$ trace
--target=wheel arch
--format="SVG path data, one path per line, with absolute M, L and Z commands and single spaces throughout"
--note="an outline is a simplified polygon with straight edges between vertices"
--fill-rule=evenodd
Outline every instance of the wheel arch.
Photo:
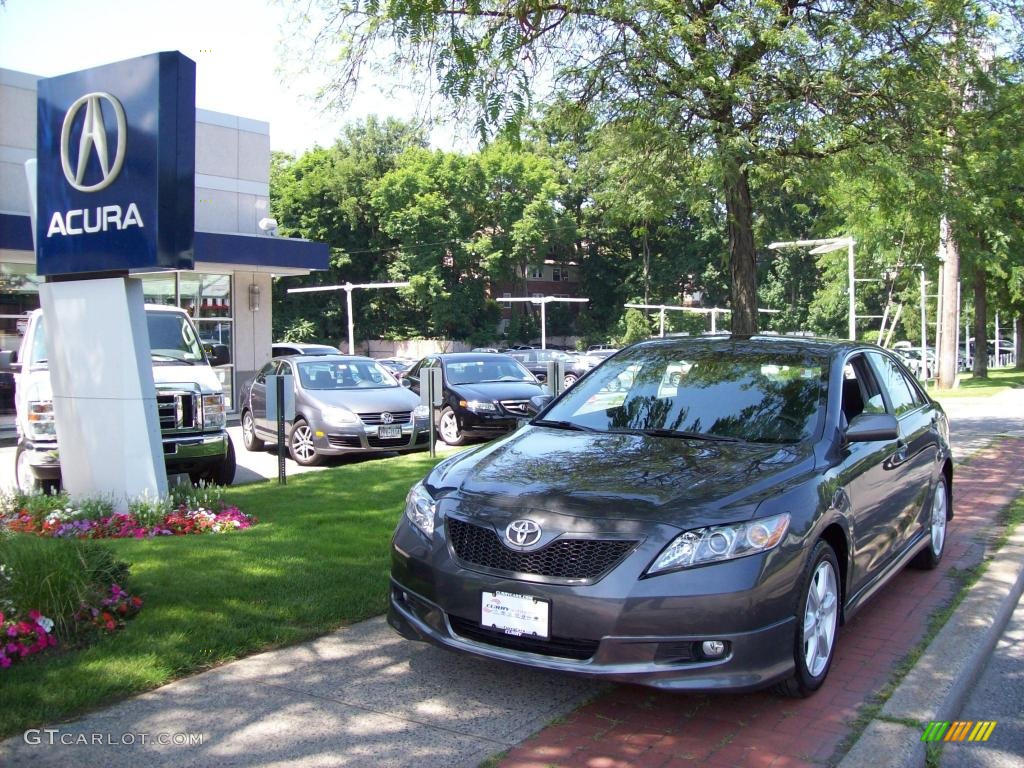
M 847 593 L 849 569 L 850 565 L 850 547 L 847 532 L 838 521 L 833 521 L 820 533 L 819 540 L 826 542 L 834 550 L 839 568 L 840 610 L 840 624 L 845 623 L 845 605 Z

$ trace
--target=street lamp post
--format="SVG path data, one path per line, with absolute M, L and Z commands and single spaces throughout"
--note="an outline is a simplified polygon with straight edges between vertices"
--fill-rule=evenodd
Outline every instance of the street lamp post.
M 352 298 L 353 289 L 397 288 L 410 286 L 410 282 L 389 282 L 354 284 L 348 282 L 341 285 L 292 288 L 288 289 L 288 293 L 316 292 L 342 290 L 346 291 L 348 326 L 348 354 L 354 355 L 354 322 Z
M 541 339 L 542 349 L 546 349 L 546 304 L 553 302 L 578 303 L 585 303 L 589 302 L 589 298 L 573 298 L 565 297 L 546 296 L 542 297 L 504 297 L 499 300 L 502 302 L 527 302 L 540 305 L 541 309 Z
M 854 253 L 855 240 L 851 237 L 832 238 L 774 242 L 768 245 L 769 249 L 774 250 L 793 247 L 811 247 L 810 253 L 816 255 L 847 248 L 848 254 L 848 334 L 850 340 L 856 340 L 856 334 L 855 283 L 856 283 Z

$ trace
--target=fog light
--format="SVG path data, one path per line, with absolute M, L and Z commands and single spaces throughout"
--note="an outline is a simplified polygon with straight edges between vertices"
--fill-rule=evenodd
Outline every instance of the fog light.
M 703 655 L 710 658 L 717 658 L 723 656 L 726 651 L 726 644 L 722 641 L 713 640 L 709 641 L 704 641 L 701 646 Z

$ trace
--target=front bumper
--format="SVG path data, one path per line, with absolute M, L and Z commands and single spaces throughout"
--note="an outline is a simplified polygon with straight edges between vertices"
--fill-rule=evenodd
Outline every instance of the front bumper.
M 426 418 L 400 425 L 401 432 L 398 438 L 380 438 L 380 426 L 369 424 L 334 425 L 323 423 L 312 423 L 316 453 L 326 456 L 337 455 L 355 452 L 397 452 L 411 451 L 428 447 L 429 441 L 428 422 Z
M 60 479 L 60 468 L 57 442 L 48 443 L 26 443 L 24 447 L 28 463 L 34 476 L 40 481 L 55 481 Z
M 453 557 L 442 530 L 429 541 L 403 519 L 392 542 L 392 573 L 387 622 L 407 639 L 427 641 L 445 648 L 527 666 L 673 690 L 710 690 L 749 691 L 763 688 L 793 675 L 796 626 L 794 585 L 798 580 L 799 562 L 767 565 L 772 553 L 644 578 L 643 571 L 664 544 L 662 536 L 651 536 L 603 577 L 589 583 L 557 583 L 535 577 L 500 575 L 466 567 Z M 481 626 L 481 599 L 484 592 L 500 591 L 539 598 L 549 603 L 550 639 L 512 636 Z M 714 640 L 726 643 L 726 654 L 715 659 L 703 653 L 702 642 Z
M 225 431 L 215 433 L 169 436 L 162 439 L 165 462 L 168 474 L 173 474 L 193 472 L 219 464 L 224 461 L 228 450 L 228 436 Z
M 516 417 L 502 412 L 488 413 L 477 412 L 466 410 L 456 411 L 460 430 L 466 437 L 493 437 L 515 431 L 519 427 L 521 417 Z

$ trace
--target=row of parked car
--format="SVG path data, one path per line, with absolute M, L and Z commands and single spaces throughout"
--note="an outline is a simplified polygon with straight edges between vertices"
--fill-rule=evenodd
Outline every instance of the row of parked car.
M 579 357 L 555 350 L 519 349 L 505 354 L 494 352 L 431 354 L 416 362 L 398 358 L 375 360 L 367 357 L 342 355 L 338 349 L 324 344 L 273 344 L 273 357 L 242 390 L 240 411 L 244 445 L 254 452 L 277 440 L 276 423 L 267 417 L 267 376 L 291 375 L 295 394 L 295 417 L 285 430 L 290 454 L 299 465 L 318 465 L 325 457 L 354 452 L 406 452 L 426 448 L 429 440 L 429 418 L 433 416 L 440 438 L 450 445 L 460 445 L 473 438 L 489 439 L 516 429 L 520 420 L 528 416 L 530 399 L 544 394 L 547 362 L 560 359 L 565 362 L 564 388 L 570 386 L 614 350 Z M 426 368 L 437 367 L 442 371 L 443 403 L 432 412 L 420 403 L 420 381 Z

